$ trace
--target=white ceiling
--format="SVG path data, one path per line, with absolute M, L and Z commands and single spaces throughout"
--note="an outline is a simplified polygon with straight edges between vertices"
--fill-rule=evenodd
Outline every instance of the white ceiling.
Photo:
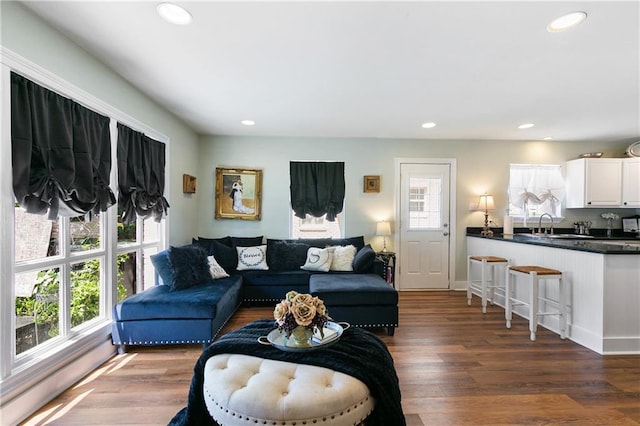
M 578 1 L 362 2 L 176 1 L 194 16 L 190 26 L 176 26 L 163 21 L 154 11 L 158 2 L 28 1 L 27 6 L 138 88 L 184 120 L 198 133 L 235 135 L 500 140 L 537 140 L 550 136 L 559 141 L 631 141 L 640 138 L 640 2 Z M 555 17 L 577 10 L 587 11 L 588 19 L 573 30 L 549 34 L 545 27 Z M 422 122 L 437 122 L 436 128 L 422 129 Z M 251 128 L 239 123 L 246 118 L 257 123 Z M 520 131 L 516 126 L 530 122 L 536 126 Z

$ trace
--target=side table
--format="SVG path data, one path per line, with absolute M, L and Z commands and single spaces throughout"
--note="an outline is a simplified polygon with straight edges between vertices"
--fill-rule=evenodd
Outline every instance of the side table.
M 395 279 L 396 257 L 396 253 L 387 251 L 376 252 L 376 256 L 384 263 L 384 272 L 382 277 L 391 285 L 395 288 Z

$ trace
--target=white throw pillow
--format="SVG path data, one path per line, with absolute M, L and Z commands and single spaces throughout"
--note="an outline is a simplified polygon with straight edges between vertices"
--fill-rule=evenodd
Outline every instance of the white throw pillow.
M 333 251 L 333 257 L 330 269 L 332 271 L 353 271 L 353 261 L 357 251 L 354 245 L 349 245 L 347 246 L 338 246 L 332 247 Z
M 266 260 L 266 245 L 259 245 L 261 246 L 245 247 L 236 247 L 238 260 L 237 270 L 269 270 Z
M 305 264 L 300 268 L 308 271 L 313 271 L 328 272 L 331 266 L 332 260 L 331 252 L 328 248 L 323 249 L 315 247 L 310 247 L 307 252 L 307 258 Z
M 208 256 L 207 258 L 211 275 L 215 279 L 217 279 L 229 277 L 229 274 L 219 265 L 214 256 Z

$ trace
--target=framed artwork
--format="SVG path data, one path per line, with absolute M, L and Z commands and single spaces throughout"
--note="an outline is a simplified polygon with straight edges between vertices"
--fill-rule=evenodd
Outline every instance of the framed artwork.
M 215 219 L 261 220 L 261 202 L 262 180 L 262 169 L 230 168 L 216 168 L 215 212 Z
M 364 192 L 367 193 L 376 193 L 380 192 L 380 176 L 378 175 L 367 175 L 369 176 L 364 176 Z
M 196 191 L 196 182 L 197 178 L 193 176 L 187 174 L 183 174 L 183 193 L 195 193 Z

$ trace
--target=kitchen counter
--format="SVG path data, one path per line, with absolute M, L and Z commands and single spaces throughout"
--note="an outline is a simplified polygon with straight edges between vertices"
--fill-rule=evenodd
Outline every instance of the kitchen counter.
M 573 239 L 569 237 L 565 238 L 552 238 L 541 236 L 532 236 L 524 234 L 518 234 L 508 235 L 496 234 L 491 237 L 480 235 L 474 232 L 467 232 L 467 236 L 471 237 L 525 244 L 581 251 L 604 254 L 619 254 L 640 255 L 640 239 L 624 237 L 604 238 L 596 237 L 592 238 L 588 238 L 577 236 Z
M 640 311 L 637 306 L 640 296 L 640 241 L 630 238 L 587 238 L 571 239 L 547 238 L 521 235 L 505 236 L 497 234 L 492 237 L 485 237 L 471 231 L 467 235 L 467 255 L 489 255 L 507 258 L 514 265 L 538 265 L 562 271 L 568 286 L 569 304 L 567 337 L 576 342 L 601 354 L 640 354 Z M 558 300 L 557 286 L 543 281 L 541 291 L 547 299 Z M 543 316 L 540 325 L 557 333 L 559 326 L 556 316 Z M 516 286 L 515 296 L 527 300 L 529 296 L 526 285 Z M 514 313 L 528 319 L 528 311 L 518 305 Z M 504 298 L 496 294 L 496 304 L 504 308 Z M 548 310 L 545 300 L 541 299 L 541 310 Z

